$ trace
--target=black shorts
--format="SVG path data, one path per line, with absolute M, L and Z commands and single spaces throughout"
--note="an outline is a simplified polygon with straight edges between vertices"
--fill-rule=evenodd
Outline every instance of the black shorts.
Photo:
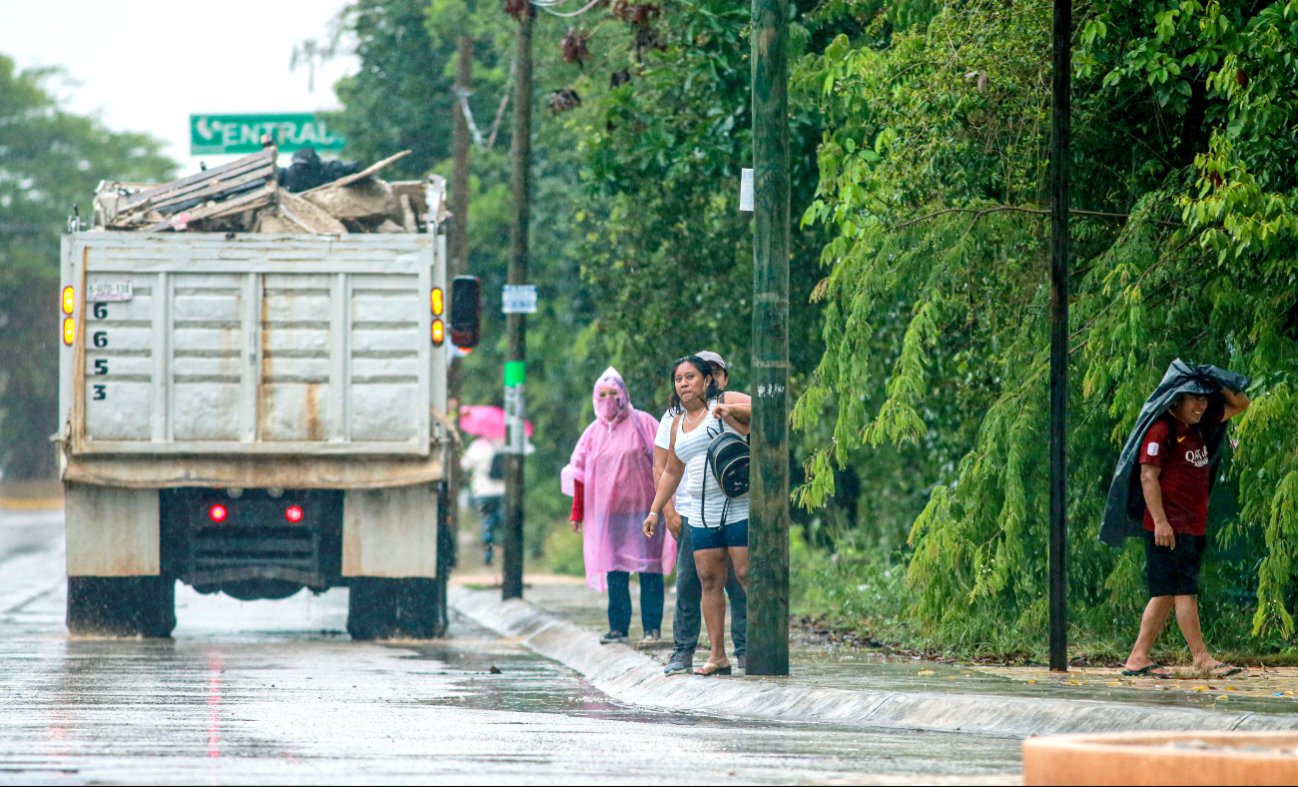
M 748 547 L 748 519 L 739 521 L 719 527 L 700 527 L 690 526 L 690 535 L 694 551 L 700 551 L 710 549 Z
M 1185 595 L 1198 595 L 1198 578 L 1207 543 L 1207 537 L 1177 534 L 1175 549 L 1155 545 L 1152 532 L 1146 540 L 1146 574 L 1150 597 Z

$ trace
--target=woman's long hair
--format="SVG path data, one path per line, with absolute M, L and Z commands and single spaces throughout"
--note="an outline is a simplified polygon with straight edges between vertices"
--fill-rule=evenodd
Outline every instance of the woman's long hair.
M 683 406 L 675 387 L 674 379 L 676 370 L 683 364 L 687 363 L 694 367 L 702 376 L 709 379 L 705 397 L 705 403 L 714 399 L 719 395 L 720 389 L 716 381 L 711 368 L 707 361 L 695 355 L 687 355 L 674 362 L 671 366 L 669 377 L 672 393 L 668 410 L 674 414 L 682 414 Z

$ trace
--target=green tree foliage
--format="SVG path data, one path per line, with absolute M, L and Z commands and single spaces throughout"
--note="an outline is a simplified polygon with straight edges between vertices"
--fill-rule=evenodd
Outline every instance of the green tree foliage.
M 169 177 L 175 165 L 160 154 L 160 142 L 144 135 L 115 133 L 104 128 L 95 118 L 74 115 L 62 109 L 53 91 L 62 74 L 52 69 L 17 71 L 13 60 L 0 54 L 0 336 L 0 467 L 7 478 L 52 478 L 55 471 L 55 453 L 48 439 L 57 429 L 59 237 L 75 207 L 89 222 L 92 192 L 100 180 L 146 181 Z
M 487 6 L 499 16 L 496 4 L 459 0 L 357 0 L 342 11 L 336 27 L 344 40 L 354 40 L 361 67 L 334 86 L 345 109 L 330 119 L 348 140 L 348 156 L 384 157 L 409 148 L 413 153 L 394 166 L 399 176 L 421 179 L 451 155 L 453 117 L 450 112 L 457 59 L 457 40 L 461 33 L 474 36 L 474 94 L 468 99 L 476 120 L 487 134 L 509 70 L 508 30 L 502 21 L 492 26 Z M 496 144 L 508 150 L 509 123 L 504 123 Z
M 575 113 L 569 128 L 582 144 L 584 196 L 580 217 L 585 231 L 582 278 L 599 297 L 599 322 L 595 327 L 601 349 L 640 379 L 652 379 L 660 404 L 670 393 L 666 372 L 671 359 L 705 348 L 714 348 L 736 364 L 735 383 L 745 384 L 752 327 L 752 217 L 738 210 L 739 169 L 752 166 L 752 147 L 748 25 L 750 10 L 746 5 L 710 0 L 684 0 L 663 6 L 657 26 L 661 48 L 640 52 L 625 46 L 624 81 L 601 95 L 588 112 Z M 795 368 L 808 368 L 820 352 L 817 312 L 806 301 L 816 278 L 814 261 L 822 238 L 813 231 L 796 236 L 791 271 L 791 351 Z M 793 118 L 794 211 L 800 211 L 812 197 L 814 150 L 820 127 L 805 110 Z M 812 21 L 800 16 L 794 42 L 805 47 Z
M 820 152 L 820 194 L 803 219 L 834 231 L 824 250 L 825 353 L 795 415 L 799 427 L 815 427 L 832 404 L 834 440 L 813 457 L 801 500 L 815 506 L 832 495 L 837 465 L 870 463 L 875 446 L 921 447 L 926 458 L 916 471 L 933 490 L 911 525 L 908 583 L 921 632 L 949 647 L 1000 651 L 1044 642 L 1047 514 L 1048 223 L 1045 202 L 1049 121 L 1048 3 L 976 1 L 942 6 L 929 22 L 883 32 L 887 14 L 857 35 L 838 36 L 803 75 L 820 86 L 826 130 Z M 1256 404 L 1235 430 L 1241 445 L 1214 500 L 1218 546 L 1229 548 L 1208 577 L 1209 631 L 1239 642 L 1244 630 L 1234 598 L 1257 591 L 1256 634 L 1292 634 L 1291 593 L 1298 445 L 1293 428 L 1298 289 L 1293 250 L 1294 26 L 1294 4 L 1204 4 L 1190 1 L 1088 5 L 1080 21 L 1074 85 L 1073 228 L 1069 510 L 1072 615 L 1080 632 L 1122 640 L 1142 599 L 1137 555 L 1098 546 L 1094 535 L 1110 472 L 1140 405 L 1169 361 L 1180 354 L 1254 375 Z

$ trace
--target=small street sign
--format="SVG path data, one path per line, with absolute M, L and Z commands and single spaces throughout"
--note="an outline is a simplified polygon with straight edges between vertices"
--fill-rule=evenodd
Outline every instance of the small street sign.
M 343 137 L 329 130 L 325 122 L 310 113 L 279 113 L 269 114 L 190 115 L 191 155 L 210 154 L 246 154 L 262 150 L 262 136 L 269 134 L 281 152 L 291 152 L 308 147 L 321 151 L 341 151 L 345 142 Z
M 504 285 L 502 292 L 502 313 L 509 314 L 528 314 L 537 312 L 537 293 L 535 285 Z

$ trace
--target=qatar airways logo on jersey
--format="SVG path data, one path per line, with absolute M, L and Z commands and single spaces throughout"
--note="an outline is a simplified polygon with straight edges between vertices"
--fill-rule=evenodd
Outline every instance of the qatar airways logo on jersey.
M 1195 450 L 1187 450 L 1184 455 L 1186 462 L 1197 468 L 1206 467 L 1209 463 L 1209 454 L 1206 446 Z

